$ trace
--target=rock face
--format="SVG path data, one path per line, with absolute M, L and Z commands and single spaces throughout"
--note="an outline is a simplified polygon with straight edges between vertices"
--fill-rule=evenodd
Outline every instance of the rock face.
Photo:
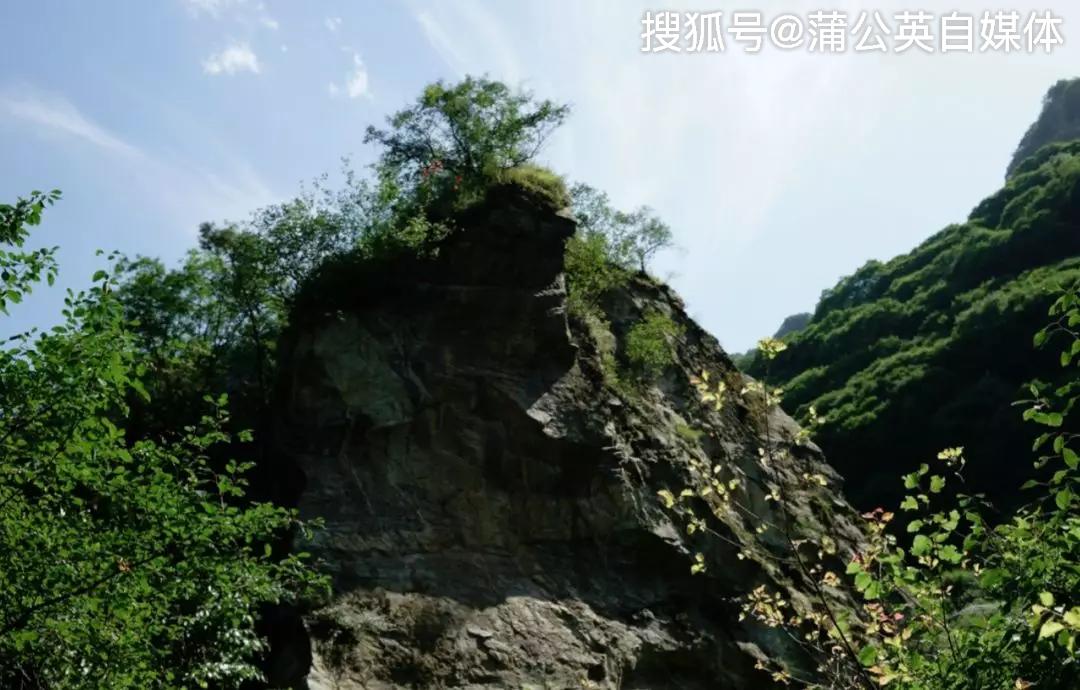
M 804 312 L 788 316 L 784 320 L 781 325 L 774 334 L 773 337 L 779 339 L 789 334 L 803 330 L 808 325 L 812 318 L 812 314 Z
M 459 222 L 432 260 L 403 260 L 362 274 L 340 267 L 338 280 L 304 302 L 284 346 L 280 450 L 305 478 L 296 488 L 302 517 L 323 519 L 325 527 L 305 549 L 317 554 L 334 578 L 333 601 L 305 618 L 312 665 L 300 688 L 771 688 L 770 675 L 754 669 L 758 660 L 773 659 L 797 668 L 814 668 L 785 634 L 740 618 L 737 598 L 760 584 L 779 589 L 798 604 L 810 589 L 795 568 L 779 565 L 766 556 L 786 552 L 787 538 L 773 530 L 755 534 L 762 520 L 694 498 L 714 535 L 687 535 L 684 521 L 663 505 L 656 492 L 692 485 L 692 461 L 723 464 L 742 483 L 734 493 L 764 519 L 781 522 L 775 505 L 764 497 L 771 485 L 787 491 L 797 536 L 831 535 L 841 559 L 859 538 L 849 506 L 837 497 L 839 482 L 812 445 L 791 442 L 797 429 L 786 415 L 736 395 L 741 378 L 714 339 L 687 318 L 673 292 L 640 276 L 604 304 L 610 326 L 589 328 L 566 315 L 562 256 L 574 221 L 504 188 Z M 601 354 L 605 340 L 620 358 L 622 336 L 646 311 L 660 311 L 684 327 L 674 346 L 675 361 L 658 380 L 634 390 L 606 385 Z M 688 377 L 706 370 L 730 382 L 732 400 L 719 411 L 700 404 Z M 784 456 L 767 468 L 757 452 L 769 440 Z M 692 576 L 690 569 L 696 552 L 704 555 L 705 572 Z M 828 486 L 805 482 L 806 473 L 820 474 Z
M 1048 91 L 1043 100 L 1042 110 L 1038 118 L 1030 127 L 1021 141 L 1007 169 L 1006 178 L 1011 177 L 1021 163 L 1044 146 L 1056 142 L 1065 142 L 1080 138 L 1080 79 L 1060 80 Z

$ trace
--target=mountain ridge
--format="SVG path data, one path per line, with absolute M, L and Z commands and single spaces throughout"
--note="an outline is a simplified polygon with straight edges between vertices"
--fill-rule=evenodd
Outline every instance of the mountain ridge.
M 1052 142 L 1012 166 L 1005 186 L 977 205 L 966 222 L 943 228 L 909 252 L 885 262 L 871 261 L 823 293 L 808 327 L 785 338 L 789 347 L 768 367 L 756 358 L 743 364 L 748 372 L 785 388 L 785 401 L 801 416 L 812 405 L 827 418 L 817 437 L 829 458 L 849 480 L 849 498 L 867 508 L 896 499 L 900 492 L 895 478 L 949 446 L 962 445 L 970 449 L 969 490 L 986 492 L 1006 508 L 1020 500 L 1018 487 L 1028 471 L 1029 434 L 1011 404 L 1027 394 L 1026 383 L 1045 372 L 1058 370 L 1054 356 L 1032 350 L 1032 334 L 1040 329 L 1056 293 L 1080 279 L 1080 141 Z M 1058 83 L 1048 95 L 1046 112 L 1057 112 L 1062 94 L 1076 88 L 1077 81 Z M 1035 124 L 1025 137 L 1021 151 L 1044 129 Z

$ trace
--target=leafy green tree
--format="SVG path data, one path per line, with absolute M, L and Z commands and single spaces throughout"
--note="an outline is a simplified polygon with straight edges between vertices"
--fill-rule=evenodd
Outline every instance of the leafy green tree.
M 211 450 L 229 441 L 224 398 L 208 398 L 201 424 L 178 429 L 155 441 L 130 439 L 124 430 L 130 396 L 146 398 L 143 357 L 126 325 L 110 271 L 97 271 L 90 291 L 66 296 L 63 323 L 42 335 L 25 334 L 10 340 L 0 353 L 0 683 L 3 687 L 130 688 L 235 687 L 260 675 L 256 664 L 265 644 L 256 631 L 256 618 L 262 605 L 293 600 L 319 583 L 299 555 L 276 557 L 271 544 L 302 526 L 292 511 L 246 500 L 248 463 L 211 463 Z M 17 247 L 52 196 L 33 195 L 30 200 L 2 208 L 0 236 Z M 25 291 L 36 270 L 34 256 L 22 264 L 8 251 L 10 291 Z
M 386 130 L 368 126 L 364 142 L 378 144 L 383 150 L 376 168 L 378 183 L 391 188 L 400 199 L 427 202 L 452 192 L 468 197 L 475 194 L 508 170 L 531 163 L 538 154 L 552 132 L 563 123 L 569 113 L 569 107 L 546 100 L 537 101 L 528 92 L 516 92 L 503 83 L 483 78 L 467 77 L 459 83 L 450 85 L 440 81 L 426 87 L 415 104 L 388 117 Z
M 154 432 L 181 423 L 191 423 L 200 418 L 205 390 L 228 391 L 233 414 L 244 427 L 257 425 L 271 399 L 276 373 L 276 342 L 285 324 L 293 296 L 310 273 L 327 258 L 355 248 L 368 224 L 369 210 L 354 207 L 371 200 L 351 186 L 334 197 L 320 189 L 303 193 L 294 200 L 260 209 L 247 224 L 201 225 L 199 247 L 190 251 L 180 265 L 170 271 L 159 260 L 143 257 L 120 261 L 117 293 L 151 373 L 147 381 L 155 402 L 147 406 L 134 399 L 138 432 Z
M 625 212 L 613 209 L 607 194 L 583 183 L 577 183 L 570 190 L 574 211 L 582 231 L 586 234 L 597 234 L 603 236 L 609 249 L 610 260 L 626 269 L 635 269 L 645 272 L 649 261 L 662 249 L 672 246 L 672 234 L 670 228 L 648 206 L 642 206 L 631 212 Z
M 22 248 L 29 234 L 29 227 L 39 224 L 43 210 L 61 197 L 58 190 L 46 193 L 35 191 L 27 199 L 20 199 L 14 204 L 0 204 L 0 313 L 7 314 L 7 304 L 17 304 L 44 275 L 50 286 L 56 277 L 55 248 L 46 248 L 24 252 Z
M 606 237 L 598 233 L 588 234 L 578 233 L 567 241 L 565 257 L 565 269 L 567 278 L 568 308 L 572 314 L 583 315 L 597 311 L 600 299 L 608 291 L 626 282 L 627 278 L 626 271 L 610 259 L 611 251 Z

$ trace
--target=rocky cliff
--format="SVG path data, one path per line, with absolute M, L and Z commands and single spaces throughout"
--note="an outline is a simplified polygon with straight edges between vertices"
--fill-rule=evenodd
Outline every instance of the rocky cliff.
M 1007 168 L 1006 177 L 1010 177 L 1015 173 L 1022 163 L 1044 146 L 1057 142 L 1066 142 L 1080 138 L 1080 79 L 1060 80 L 1049 89 L 1043 100 L 1042 109 L 1039 116 L 1025 134 Z
M 294 488 L 303 517 L 323 519 L 325 527 L 305 549 L 316 553 L 333 576 L 334 599 L 305 618 L 305 648 L 289 657 L 308 673 L 299 686 L 314 688 L 771 688 L 770 674 L 754 669 L 760 660 L 778 660 L 812 674 L 813 663 L 781 632 L 740 618 L 738 598 L 760 584 L 779 589 L 800 606 L 811 590 L 798 569 L 783 559 L 791 537 L 818 540 L 827 533 L 837 544 L 837 569 L 859 538 L 852 511 L 840 497 L 839 481 L 812 444 L 795 443 L 796 425 L 778 409 L 767 412 L 755 394 L 737 395 L 744 381 L 713 338 L 688 319 L 672 291 L 640 275 L 606 297 L 604 308 L 611 329 L 588 328 L 566 314 L 562 248 L 575 229 L 572 218 L 504 188 L 462 218 L 433 258 L 405 258 L 376 266 L 344 260 L 327 269 L 302 298 L 281 354 L 284 372 L 278 450 L 299 471 Z M 683 328 L 674 345 L 675 361 L 656 381 L 633 388 L 606 384 L 601 350 L 620 356 L 626 329 L 651 310 L 666 314 Z M 688 534 L 683 520 L 664 507 L 657 491 L 694 486 L 695 467 L 718 465 L 733 479 L 734 492 L 760 519 L 709 497 L 693 499 L 711 534 Z M 702 405 L 689 379 L 704 370 L 729 383 L 730 401 L 719 410 Z M 789 498 L 792 534 L 758 533 L 763 521 L 783 522 L 766 494 L 779 485 Z M 691 575 L 695 553 L 703 553 L 705 572 Z M 758 449 L 772 444 L 774 462 L 762 461 Z

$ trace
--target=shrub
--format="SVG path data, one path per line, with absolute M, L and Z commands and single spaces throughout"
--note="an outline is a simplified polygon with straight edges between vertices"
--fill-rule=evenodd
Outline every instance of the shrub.
M 677 433 L 686 441 L 691 444 L 699 444 L 704 432 L 682 423 L 678 423 L 675 428 Z
M 708 534 L 708 526 L 688 498 L 712 495 L 762 523 L 760 531 L 780 530 L 789 547 L 781 557 L 744 545 L 745 557 L 773 558 L 795 565 L 815 595 L 807 601 L 793 601 L 785 592 L 761 586 L 744 596 L 743 614 L 770 628 L 784 630 L 817 662 L 817 672 L 789 667 L 780 662 L 761 662 L 758 667 L 780 682 L 814 688 L 844 687 L 940 690 L 959 688 L 1075 688 L 1080 632 L 1080 499 L 1080 454 L 1071 447 L 1077 439 L 1071 414 L 1080 398 L 1075 369 L 1080 348 L 1080 291 L 1063 294 L 1049 310 L 1054 322 L 1035 336 L 1036 348 L 1061 335 L 1065 340 L 1059 363 L 1069 373 L 1063 386 L 1032 385 L 1023 418 L 1046 429 L 1033 444 L 1039 476 L 1021 487 L 1033 491 L 1032 501 L 995 525 L 988 515 L 997 516 L 983 498 L 951 493 L 966 464 L 962 448 L 947 448 L 902 479 L 906 494 L 895 513 L 879 507 L 865 514 L 868 538 L 849 559 L 845 570 L 860 605 L 855 609 L 832 598 L 844 579 L 831 569 L 830 556 L 837 554 L 835 541 L 827 534 L 804 538 L 792 531 L 798 520 L 789 507 L 786 487 L 770 484 L 767 500 L 776 501 L 781 519 L 771 524 L 714 476 L 725 471 L 722 463 L 711 471 L 705 462 L 694 477 L 702 485 L 658 492 L 664 506 L 686 522 L 688 533 Z M 727 388 L 703 375 L 692 380 L 702 403 L 721 408 Z M 765 469 L 791 461 L 787 451 L 774 445 L 767 425 L 760 451 Z M 763 398 L 768 408 L 779 403 L 779 391 L 753 381 L 742 388 Z M 787 347 L 782 342 L 767 338 L 759 345 L 759 358 L 770 363 Z M 825 476 L 803 474 L 808 488 L 829 486 Z M 699 551 L 690 566 L 692 573 L 704 572 L 709 564 Z M 809 436 L 805 428 L 795 436 L 800 443 Z M 812 424 L 821 422 L 811 407 Z
M 626 358 L 639 375 L 645 378 L 654 378 L 660 375 L 665 368 L 674 362 L 674 351 L 671 340 L 682 334 L 682 329 L 667 316 L 656 311 L 646 314 L 643 320 L 631 326 L 626 337 Z
M 572 314 L 581 317 L 598 311 L 600 297 L 606 292 L 625 283 L 627 276 L 626 271 L 610 261 L 610 252 L 608 243 L 604 235 L 589 233 L 585 234 L 579 233 L 566 242 L 565 268 L 568 294 L 568 308 Z

